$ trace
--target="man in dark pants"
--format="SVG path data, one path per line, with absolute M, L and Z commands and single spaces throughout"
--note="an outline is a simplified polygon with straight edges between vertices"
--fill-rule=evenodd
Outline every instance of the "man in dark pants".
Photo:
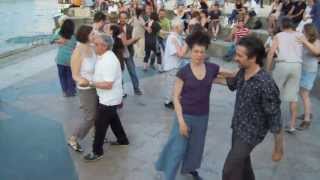
M 125 63 L 131 79 L 133 86 L 135 95 L 142 95 L 142 93 L 139 87 L 139 81 L 137 76 L 136 69 L 134 61 L 134 51 L 133 44 L 137 42 L 140 39 L 138 38 L 133 38 L 132 36 L 133 28 L 131 25 L 127 24 L 127 13 L 125 12 L 120 12 L 119 17 L 119 23 L 122 33 L 121 39 L 125 47 L 123 55 Z
M 231 149 L 226 159 L 223 170 L 223 180 L 254 180 L 255 178 L 251 163 L 250 154 L 257 144 L 261 143 L 269 130 L 275 134 L 275 144 L 272 158 L 274 161 L 278 161 L 282 158 L 283 152 L 282 140 L 280 135 L 282 126 L 280 104 L 280 92 L 271 76 L 264 70 L 262 68 L 265 55 L 265 50 L 262 41 L 255 37 L 251 36 L 241 38 L 237 44 L 236 49 L 235 61 L 239 64 L 240 69 L 234 78 L 227 79 L 227 84 L 230 90 L 237 90 L 235 108 L 231 127 L 233 131 Z
M 122 89 L 122 72 L 121 68 L 120 63 L 116 56 L 112 51 L 113 40 L 112 37 L 105 35 L 101 34 L 96 37 L 94 41 L 96 52 L 99 57 L 97 61 L 95 66 L 94 81 L 89 83 L 90 86 L 96 87 L 99 99 L 98 112 L 98 116 L 95 123 L 95 134 L 94 139 L 93 148 L 92 152 L 84 156 L 85 161 L 93 161 L 101 159 L 103 155 L 103 147 L 105 135 L 109 125 L 111 125 L 111 128 L 117 139 L 118 140 L 112 144 L 115 145 L 128 145 L 129 141 L 123 128 L 121 122 L 117 113 L 117 107 L 122 101 L 123 90 Z

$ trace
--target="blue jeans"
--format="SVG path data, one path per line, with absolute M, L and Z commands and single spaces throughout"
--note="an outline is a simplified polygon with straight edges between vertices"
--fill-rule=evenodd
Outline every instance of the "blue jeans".
M 62 89 L 66 96 L 71 96 L 75 95 L 76 91 L 76 88 L 74 80 L 72 79 L 72 75 L 70 66 L 59 65 L 59 64 L 57 65 L 58 69 L 58 73 L 61 86 Z
M 234 55 L 236 51 L 236 47 L 235 44 L 232 44 L 228 49 L 227 54 L 225 56 L 229 58 L 233 58 Z
M 238 11 L 234 9 L 228 19 L 228 24 L 233 24 L 231 23 L 235 22 L 236 18 L 238 14 Z
M 125 58 L 124 61 L 126 65 L 128 71 L 133 85 L 134 91 L 138 91 L 140 90 L 139 87 L 139 82 L 136 71 L 135 66 L 135 64 L 132 56 L 128 57 L 130 58 Z

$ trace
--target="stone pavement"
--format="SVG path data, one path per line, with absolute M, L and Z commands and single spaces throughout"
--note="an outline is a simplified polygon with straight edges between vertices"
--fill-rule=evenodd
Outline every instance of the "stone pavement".
M 87 163 L 82 160 L 82 154 L 76 153 L 68 148 L 65 141 L 72 131 L 81 115 L 78 97 L 70 98 L 62 97 L 55 65 L 53 61 L 55 53 L 55 48 L 39 55 L 36 53 L 23 61 L 0 67 L 0 171 L 0 180 L 40 180 L 44 179 L 87 180 L 152 180 L 159 179 L 159 174 L 155 172 L 153 164 L 156 160 L 160 151 L 168 136 L 174 113 L 163 107 L 164 75 L 150 70 L 145 74 L 141 68 L 141 62 L 137 61 L 140 80 L 144 95 L 140 96 L 133 95 L 131 83 L 126 73 L 125 78 L 125 89 L 129 96 L 125 99 L 123 109 L 119 110 L 120 116 L 131 143 L 128 147 L 111 147 L 106 144 L 104 158 L 99 162 Z M 268 136 L 263 143 L 256 148 L 252 154 L 253 164 L 257 180 L 318 180 L 320 176 L 320 124 L 319 120 L 320 114 L 318 110 L 320 103 L 318 99 L 312 98 L 315 110 L 315 118 L 309 131 L 298 132 L 294 135 L 285 135 L 285 157 L 280 163 L 271 162 L 271 156 L 273 144 L 272 135 Z M 214 84 L 211 99 L 210 119 L 202 167 L 199 171 L 205 180 L 220 180 L 222 167 L 230 145 L 231 132 L 230 127 L 235 97 L 235 93 L 229 91 L 226 87 Z M 82 143 L 87 152 L 91 150 L 92 134 L 92 132 Z M 218 59 L 213 59 L 213 61 L 227 68 L 235 68 L 236 64 L 224 63 Z M 187 180 L 192 178 L 185 176 L 178 176 L 179 180 Z M 113 134 L 109 131 L 107 137 L 114 140 Z M 18 74 L 12 73 L 15 69 Z M 25 57 L 22 53 L 21 57 Z

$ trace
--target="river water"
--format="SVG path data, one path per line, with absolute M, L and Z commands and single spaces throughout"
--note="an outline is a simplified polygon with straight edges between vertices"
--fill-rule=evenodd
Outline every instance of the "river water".
M 57 0 L 0 0 L 0 54 L 18 48 L 30 46 L 34 40 L 51 34 L 54 26 L 53 16 L 57 15 L 59 12 Z

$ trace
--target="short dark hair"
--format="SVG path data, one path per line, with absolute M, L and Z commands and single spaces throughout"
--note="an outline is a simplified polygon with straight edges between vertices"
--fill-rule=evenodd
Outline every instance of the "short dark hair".
M 261 67 L 263 67 L 264 63 L 264 58 L 266 57 L 266 53 L 264 45 L 262 41 L 262 40 L 255 36 L 251 35 L 250 35 L 242 38 L 241 38 L 237 44 L 237 46 L 242 46 L 246 48 L 247 56 L 249 58 L 257 57 L 256 58 L 256 64 L 257 64 Z
M 94 16 L 93 21 L 96 23 L 101 21 L 105 21 L 106 20 L 106 16 L 103 12 L 99 11 L 95 13 Z
M 76 37 L 77 41 L 81 42 L 82 43 L 87 43 L 89 40 L 89 35 L 91 32 L 93 28 L 91 26 L 87 25 L 84 25 L 80 26 L 76 34 Z
M 293 20 L 288 17 L 284 17 L 281 19 L 281 23 L 280 26 L 282 30 L 285 29 L 294 29 L 295 27 L 293 21 Z
M 66 19 L 63 23 L 60 30 L 59 35 L 66 39 L 71 39 L 71 38 L 74 33 L 75 27 L 74 22 L 70 19 Z
M 187 35 L 186 42 L 187 44 L 190 49 L 191 49 L 195 46 L 193 45 L 198 45 L 203 46 L 207 49 L 210 43 L 210 37 L 207 32 L 201 31 L 194 31 L 196 32 L 192 32 L 188 37 Z
M 152 12 L 150 16 L 150 20 L 151 19 L 155 21 L 159 21 L 159 17 L 157 13 L 156 12 Z

